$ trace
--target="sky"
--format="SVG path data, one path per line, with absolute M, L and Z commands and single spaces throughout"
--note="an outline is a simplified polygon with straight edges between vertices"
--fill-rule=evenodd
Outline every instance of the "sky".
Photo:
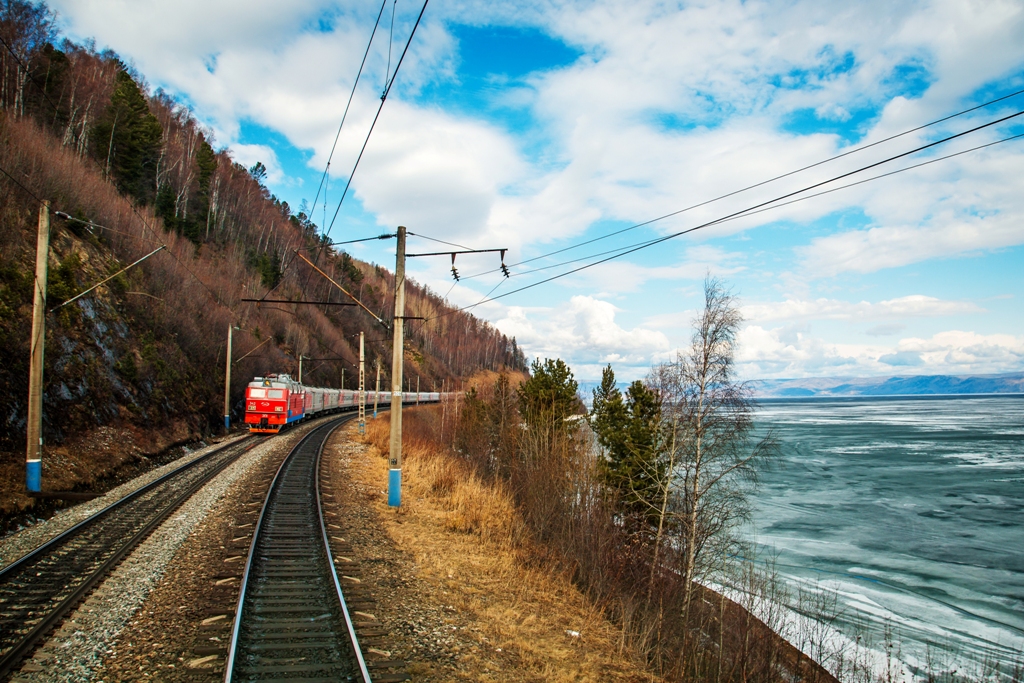
M 51 0 L 66 35 L 114 50 L 146 76 L 149 87 L 173 94 L 243 165 L 266 164 L 269 189 L 296 209 L 305 205 L 334 241 L 357 239 L 408 226 L 410 253 L 451 249 L 426 237 L 479 249 L 505 248 L 511 278 L 503 278 L 497 253 L 457 256 L 460 282 L 452 280 L 450 256 L 409 259 L 409 276 L 515 337 L 529 357 L 561 357 L 581 379 L 595 379 L 609 362 L 620 380 L 638 379 L 688 345 L 707 276 L 718 278 L 733 292 L 744 316 L 735 355 L 741 379 L 1020 372 L 1024 369 L 1024 138 L 999 142 L 1024 132 L 1024 115 L 887 162 L 912 150 L 1024 110 L 1024 93 L 928 127 L 918 127 L 1024 89 L 1024 2 L 1016 0 L 713 2 L 491 2 L 431 0 L 396 76 L 395 68 L 422 6 L 409 0 L 358 3 L 329 0 L 181 0 L 171 3 L 112 0 Z M 378 13 L 382 14 L 330 166 L 326 194 L 317 191 Z M 393 240 L 351 244 L 352 255 L 394 268 Z M 390 78 L 394 82 L 341 207 L 337 206 Z M 592 266 L 616 251 L 693 228 L 699 229 Z M 702 227 L 755 206 L 766 210 Z

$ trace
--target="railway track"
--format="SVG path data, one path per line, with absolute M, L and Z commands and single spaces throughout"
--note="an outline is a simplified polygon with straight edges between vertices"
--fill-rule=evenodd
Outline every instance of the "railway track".
M 0 571 L 0 679 L 5 679 L 19 664 L 107 575 L 122 560 L 183 503 L 211 479 L 263 439 L 247 437 L 239 441 L 216 449 L 191 462 L 175 469 L 96 513 Z
M 319 492 L 319 462 L 325 441 L 335 429 L 353 416 L 332 421 L 311 431 L 292 451 L 279 468 L 258 519 L 242 579 L 224 677 L 225 682 L 277 680 L 331 681 L 347 680 L 371 683 L 332 557 Z

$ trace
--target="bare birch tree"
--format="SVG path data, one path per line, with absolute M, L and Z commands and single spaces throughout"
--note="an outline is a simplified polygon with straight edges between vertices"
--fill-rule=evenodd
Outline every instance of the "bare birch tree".
M 656 367 L 647 381 L 661 393 L 666 466 L 655 502 L 658 522 L 652 574 L 668 564 L 684 578 L 684 614 L 689 614 L 694 582 L 703 579 L 709 569 L 721 565 L 737 543 L 736 528 L 748 516 L 750 484 L 756 480 L 758 465 L 777 451 L 776 441 L 770 434 L 759 440 L 753 440 L 753 403 L 748 386 L 733 379 L 736 338 L 742 319 L 734 298 L 719 280 L 708 277 L 704 284 L 704 308 L 694 320 L 694 331 L 689 348 L 672 362 Z

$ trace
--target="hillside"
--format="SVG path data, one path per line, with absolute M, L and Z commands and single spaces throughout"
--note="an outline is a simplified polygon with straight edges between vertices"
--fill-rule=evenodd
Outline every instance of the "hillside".
M 963 376 L 943 375 L 900 376 L 866 378 L 854 377 L 838 377 L 768 380 L 758 381 L 753 385 L 758 396 L 768 398 L 830 397 L 853 396 L 955 395 L 1024 393 L 1024 373 L 1004 373 L 1000 374 Z
M 322 249 L 318 226 L 274 196 L 263 183 L 263 168 L 245 169 L 221 149 L 187 109 L 161 91 L 151 92 L 143 77 L 112 54 L 59 39 L 47 6 L 11 1 L 0 12 L 0 224 L 0 407 L 8 426 L 0 436 L 0 488 L 17 487 L 23 465 L 34 261 L 40 200 L 52 203 L 45 357 L 44 438 L 50 458 L 44 457 L 44 487 L 85 485 L 130 460 L 162 450 L 170 444 L 214 433 L 222 423 L 223 381 L 227 327 L 235 324 L 233 358 L 232 394 L 236 421 L 243 387 L 252 375 L 297 371 L 297 357 L 336 359 L 306 363 L 306 382 L 332 386 L 354 387 L 359 331 L 366 332 L 368 371 L 380 359 L 383 378 L 391 368 L 390 319 L 394 286 L 393 272 L 333 248 Z M 428 389 L 482 370 L 525 369 L 525 360 L 515 343 L 484 322 L 448 306 L 439 296 L 411 281 L 407 285 L 407 315 L 435 319 L 406 326 L 406 376 Z M 242 298 L 348 302 L 352 301 L 296 256 L 304 253 L 385 322 L 356 307 L 250 303 Z M 162 245 L 165 249 L 69 306 L 54 308 Z M 106 459 L 103 448 L 118 453 Z

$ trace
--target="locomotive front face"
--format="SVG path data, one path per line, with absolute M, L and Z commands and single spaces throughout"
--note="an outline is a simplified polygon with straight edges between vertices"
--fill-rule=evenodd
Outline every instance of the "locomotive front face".
M 247 389 L 245 421 L 250 427 L 250 432 L 263 432 L 276 433 L 286 424 L 290 421 L 291 416 L 288 405 L 289 392 L 287 388 L 270 386 L 270 382 L 255 386 L 252 383 Z

